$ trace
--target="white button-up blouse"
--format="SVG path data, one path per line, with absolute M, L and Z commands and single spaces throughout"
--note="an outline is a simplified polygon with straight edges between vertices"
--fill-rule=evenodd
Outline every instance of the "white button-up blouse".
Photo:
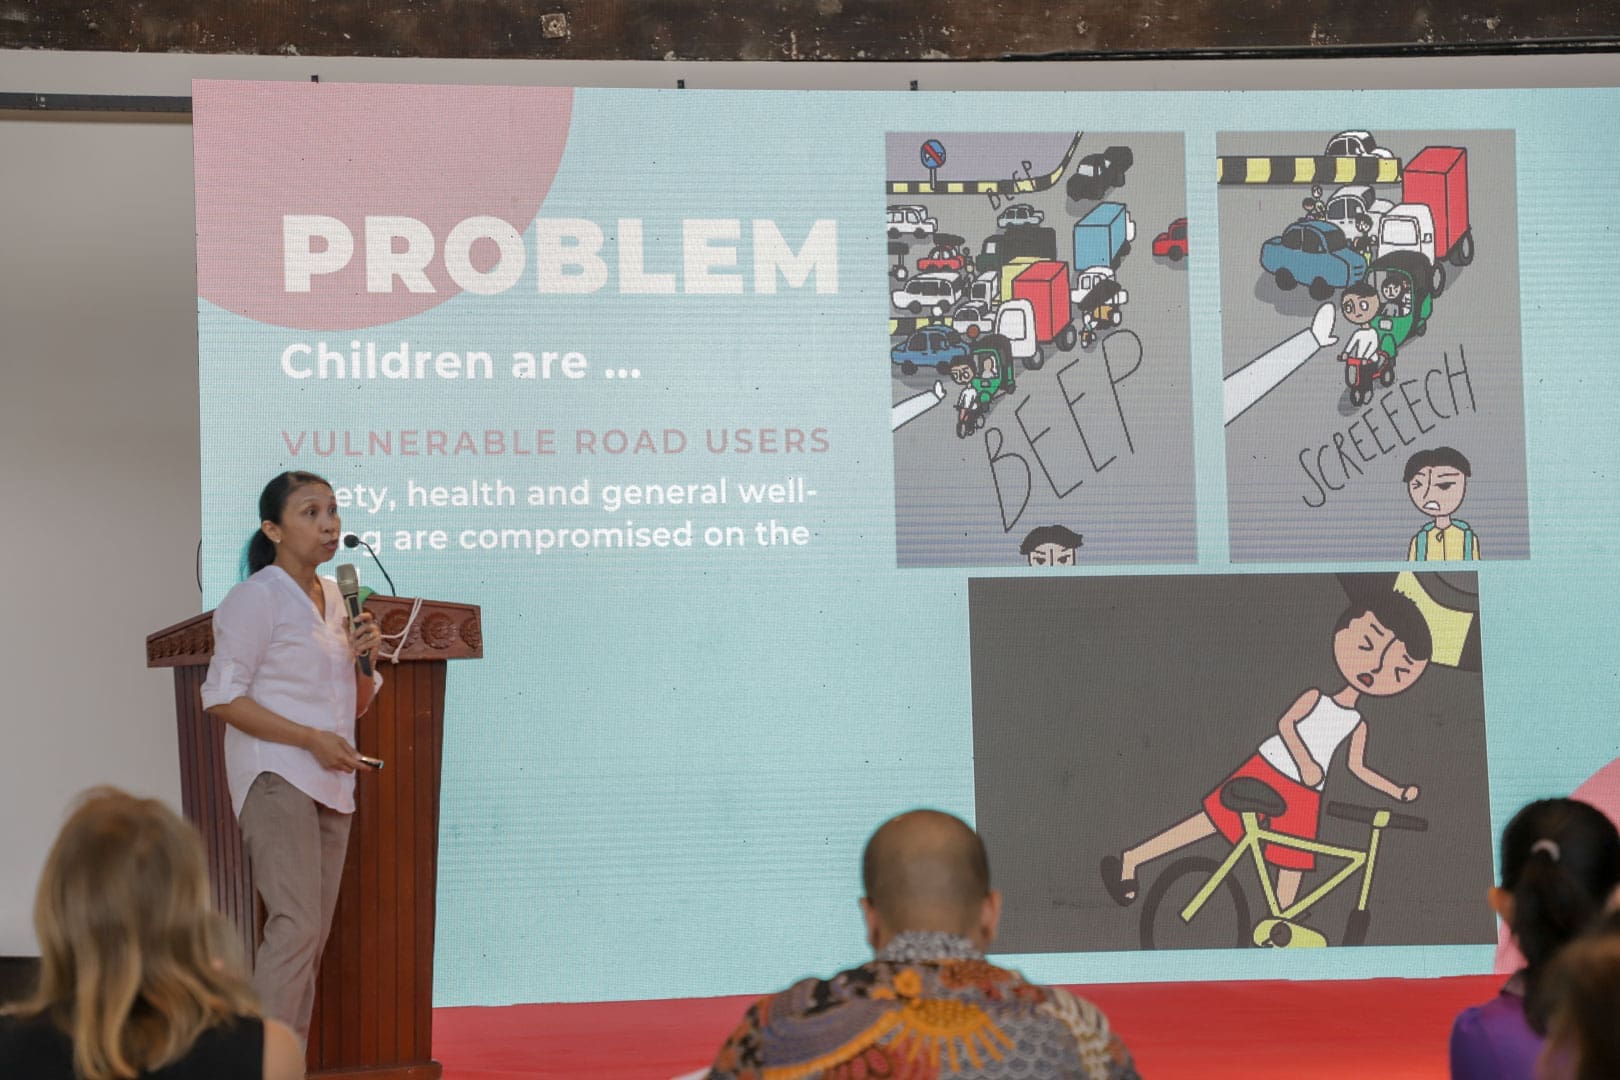
M 354 743 L 356 696 L 354 661 L 348 642 L 348 617 L 339 587 L 332 578 L 320 577 L 325 601 L 324 613 L 317 613 L 310 597 L 283 569 L 271 564 L 231 589 L 213 614 L 214 652 L 200 696 L 205 710 L 245 697 L 286 719 L 319 730 L 331 731 Z M 354 812 L 354 774 L 323 768 L 308 750 L 253 737 L 227 724 L 224 747 L 228 783 L 236 813 L 240 815 L 247 792 L 260 772 L 276 773 L 321 804 L 344 813 Z M 377 687 L 383 682 L 380 670 L 373 675 Z

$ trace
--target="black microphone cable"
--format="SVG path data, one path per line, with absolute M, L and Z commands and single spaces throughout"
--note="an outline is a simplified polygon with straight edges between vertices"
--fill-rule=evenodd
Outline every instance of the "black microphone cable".
M 357 534 L 349 533 L 344 536 L 343 543 L 347 548 L 364 547 L 377 565 L 389 585 L 393 595 L 400 595 L 391 577 L 370 545 L 365 543 Z

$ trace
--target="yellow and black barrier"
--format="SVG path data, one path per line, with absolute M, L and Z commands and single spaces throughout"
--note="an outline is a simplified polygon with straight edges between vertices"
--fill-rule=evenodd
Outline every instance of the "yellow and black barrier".
M 1079 145 L 1083 133 L 1077 132 L 1058 166 L 1048 173 L 1028 177 L 985 180 L 948 181 L 907 181 L 891 180 L 887 182 L 887 192 L 891 195 L 1007 195 L 1030 194 L 1046 190 L 1055 185 L 1068 168 Z
M 1386 184 L 1400 182 L 1402 175 L 1402 164 L 1399 159 L 1368 156 L 1220 156 L 1217 160 L 1217 185 L 1231 185 Z

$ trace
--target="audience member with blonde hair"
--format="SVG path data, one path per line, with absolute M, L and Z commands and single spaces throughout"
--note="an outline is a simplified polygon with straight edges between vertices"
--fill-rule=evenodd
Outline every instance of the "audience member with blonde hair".
M 41 955 L 40 985 L 34 997 L 0 1015 L 0 1076 L 45 1080 L 297 1080 L 305 1075 L 302 1049 L 293 1031 L 280 1023 L 263 1019 L 243 973 L 230 929 L 212 908 L 201 837 L 164 804 L 105 788 L 88 792 L 64 824 L 47 858 L 36 896 L 34 919 Z

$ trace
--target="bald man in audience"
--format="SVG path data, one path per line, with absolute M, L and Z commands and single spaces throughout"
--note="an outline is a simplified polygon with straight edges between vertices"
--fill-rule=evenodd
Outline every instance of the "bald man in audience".
M 975 1078 L 1073 1078 L 1077 1080 L 1138 1080 L 1131 1056 L 1097 1008 L 1059 988 L 1039 986 L 988 962 L 984 955 L 994 941 L 1001 911 L 1001 895 L 991 888 L 987 854 L 978 834 L 957 818 L 934 810 L 916 810 L 886 821 L 868 841 L 863 860 L 864 895 L 860 903 L 875 960 L 825 980 L 805 979 L 784 992 L 757 1000 L 718 1053 L 710 1080 L 765 1080 L 777 1076 L 808 1080 L 856 1077 Z

